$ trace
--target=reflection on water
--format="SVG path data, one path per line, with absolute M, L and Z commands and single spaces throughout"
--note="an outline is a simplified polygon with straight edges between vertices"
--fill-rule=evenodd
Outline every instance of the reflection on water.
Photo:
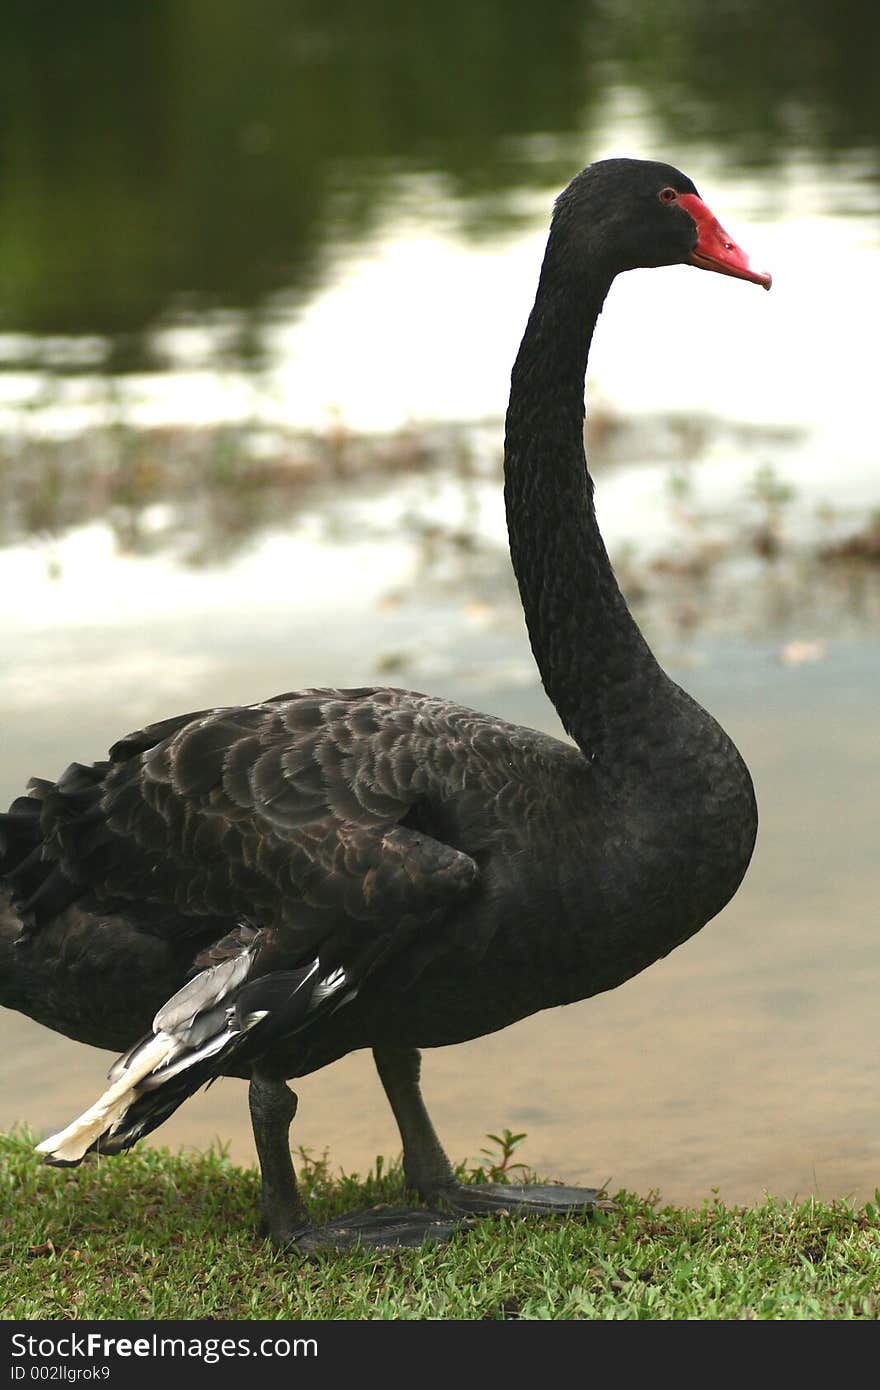
M 257 21 L 235 0 L 220 21 L 197 0 L 127 13 L 102 3 L 76 24 L 60 15 L 50 31 L 25 9 L 0 18 L 8 118 L 0 138 L 0 428 L 14 453 L 31 438 L 79 438 L 86 453 L 95 447 L 94 428 L 238 425 L 248 429 L 391 430 L 409 422 L 497 419 L 503 412 L 511 364 L 532 295 L 553 195 L 584 161 L 614 152 L 670 158 L 686 166 L 749 248 L 777 274 L 767 303 L 731 283 L 683 269 L 627 278 L 615 287 L 593 348 L 591 404 L 631 415 L 640 411 L 793 425 L 809 435 L 798 469 L 833 477 L 836 491 L 877 472 L 870 412 L 874 368 L 868 354 L 845 353 L 860 305 L 879 293 L 880 119 L 859 79 L 880 23 L 874 7 L 736 3 L 711 16 L 684 0 L 657 10 L 645 0 L 614 8 L 552 0 L 542 12 L 537 56 L 532 7 L 518 3 L 406 7 L 266 3 Z M 179 467 L 197 481 L 198 467 L 183 450 Z M 106 72 L 132 73 L 130 84 L 98 80 Z
M 7 630 L 21 641 L 55 627 L 58 640 L 84 625 L 115 625 L 125 612 L 144 623 L 171 610 L 249 611 L 286 610 L 291 620 L 367 600 L 376 605 L 374 656 L 385 674 L 393 673 L 396 659 L 377 656 L 401 639 L 388 631 L 424 609 L 466 612 L 483 626 L 521 624 L 509 560 L 502 494 L 499 422 L 492 425 L 424 428 L 388 436 L 310 435 L 224 428 L 208 431 L 92 431 L 71 441 L 32 440 L 7 451 L 2 486 L 5 504 L 0 529 L 0 593 L 5 597 Z M 850 469 L 848 495 L 804 467 L 804 439 L 795 431 L 729 425 L 722 421 L 653 417 L 631 424 L 605 413 L 591 423 L 589 448 L 602 530 L 625 594 L 658 650 L 685 649 L 695 636 L 730 635 L 777 642 L 863 635 L 876 631 L 880 605 L 878 519 L 869 513 L 875 482 Z M 21 647 L 9 679 L 22 680 Z
M 258 13 L 242 0 L 226 0 L 221 14 L 205 0 L 164 0 L 134 9 L 99 0 L 81 15 L 60 7 L 49 26 L 37 7 L 7 6 L 0 21 L 0 70 L 5 101 L 0 198 L 0 301 L 5 325 L 30 334 L 108 334 L 114 367 L 146 363 L 151 355 L 144 330 L 183 297 L 196 313 L 220 307 L 242 311 L 228 350 L 245 359 L 260 351 L 253 329 L 277 289 L 307 295 L 328 270 L 339 245 L 369 236 L 403 174 L 441 173 L 440 198 L 422 216 L 454 219 L 475 240 L 517 220 L 517 194 L 530 185 L 553 189 L 591 156 L 610 104 L 621 89 L 636 93 L 657 150 L 709 150 L 714 165 L 761 174 L 769 203 L 784 197 L 786 162 L 807 149 L 832 167 L 848 159 L 876 196 L 878 121 L 874 75 L 880 28 L 877 7 L 862 0 L 836 5 L 746 0 L 713 8 L 672 0 L 660 9 L 647 0 L 618 7 L 573 0 L 546 0 L 538 17 L 528 0 L 456 0 L 414 7 L 403 0 L 341 0 L 330 7 L 307 0 L 263 0 Z
M 872 243 L 880 189 L 880 116 L 858 74 L 872 65 L 880 21 L 872 4 L 767 6 L 742 0 L 718 13 L 678 0 L 659 11 L 646 0 L 619 8 L 552 0 L 542 8 L 538 51 L 532 6 L 501 0 L 439 6 L 263 4 L 258 22 L 240 0 L 224 5 L 223 22 L 200 0 L 126 10 L 101 2 L 76 21 L 60 13 L 49 27 L 25 7 L 14 7 L 0 19 L 0 59 L 7 114 L 0 140 L 0 405 L 51 416 L 64 431 L 108 418 L 95 376 L 116 372 L 117 402 L 140 423 L 267 418 L 314 425 L 338 404 L 347 423 L 389 425 L 407 417 L 463 419 L 503 409 L 506 379 L 534 279 L 551 198 L 583 162 L 613 152 L 673 158 L 724 200 L 724 217 L 745 219 L 777 274 L 776 302 L 792 287 L 784 341 L 777 324 L 712 287 L 741 356 L 771 339 L 755 378 L 800 377 L 800 391 L 773 395 L 776 419 L 796 419 L 829 389 L 793 351 L 810 327 L 791 314 L 821 283 L 850 308 L 872 293 L 858 239 Z M 702 360 L 694 396 L 681 398 L 655 344 L 652 360 L 629 363 L 632 378 L 652 377 L 665 406 L 718 405 Z M 821 218 L 851 220 L 857 247 L 823 237 Z M 835 321 L 821 337 L 827 346 L 844 340 Z M 730 302 L 749 322 L 737 331 L 727 311 Z M 755 418 L 755 385 L 740 418 Z

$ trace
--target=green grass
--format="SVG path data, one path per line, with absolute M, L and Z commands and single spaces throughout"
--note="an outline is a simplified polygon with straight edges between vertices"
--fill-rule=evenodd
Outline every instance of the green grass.
M 621 1192 L 614 1209 L 586 1220 L 502 1218 L 483 1222 L 447 1245 L 415 1251 L 326 1256 L 310 1261 L 277 1253 L 256 1234 L 258 1175 L 234 1167 L 221 1151 L 184 1156 L 146 1149 L 72 1170 L 49 1169 L 36 1160 L 29 1135 L 0 1136 L 0 1312 L 5 1319 L 197 1319 L 630 1319 L 829 1319 L 880 1316 L 880 1212 L 871 1204 L 860 1210 L 844 1202 L 783 1204 L 770 1201 L 746 1210 L 709 1202 L 700 1210 L 676 1209 Z M 379 1164 L 366 1178 L 331 1176 L 326 1160 L 305 1162 L 304 1185 L 318 1217 L 334 1216 L 351 1207 L 404 1199 L 400 1167 Z

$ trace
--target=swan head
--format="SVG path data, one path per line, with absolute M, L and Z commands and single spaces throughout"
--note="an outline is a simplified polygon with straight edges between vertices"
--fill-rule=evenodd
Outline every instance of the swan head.
M 619 272 L 635 268 L 685 264 L 750 281 L 769 290 L 772 276 L 752 268 L 747 255 L 727 234 L 686 175 L 669 164 L 631 159 L 610 159 L 594 163 L 579 173 L 557 199 L 550 237 L 564 242 L 566 258 L 582 258 L 592 266 L 599 266 L 609 280 Z

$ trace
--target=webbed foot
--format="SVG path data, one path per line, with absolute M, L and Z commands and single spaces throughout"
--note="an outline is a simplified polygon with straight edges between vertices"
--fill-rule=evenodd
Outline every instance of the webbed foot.
M 457 1184 L 438 1193 L 437 1198 L 445 1208 L 455 1213 L 474 1215 L 588 1215 L 595 1209 L 609 1210 L 613 1205 L 601 1190 L 552 1184 L 515 1184 L 478 1183 L 470 1185 Z
M 361 1248 L 378 1250 L 417 1247 L 426 1242 L 435 1243 L 444 1242 L 458 1231 L 473 1226 L 473 1221 L 436 1210 L 383 1206 L 348 1213 L 320 1226 L 310 1225 L 291 1235 L 284 1245 L 287 1250 L 310 1255 L 324 1252 L 343 1253 Z

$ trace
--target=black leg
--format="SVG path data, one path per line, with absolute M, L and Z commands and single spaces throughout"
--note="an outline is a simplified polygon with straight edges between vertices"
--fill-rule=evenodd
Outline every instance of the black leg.
M 297 1111 L 298 1099 L 284 1081 L 270 1080 L 255 1074 L 250 1081 L 249 1102 L 252 1125 L 262 1178 L 261 1213 L 265 1230 L 275 1245 L 286 1246 L 311 1227 L 311 1221 L 298 1188 L 289 1148 L 289 1129 Z
M 426 1241 L 446 1240 L 462 1223 L 441 1212 L 387 1207 L 347 1214 L 321 1227 L 313 1225 L 298 1188 L 289 1149 L 289 1129 L 297 1109 L 297 1098 L 284 1081 L 272 1080 L 256 1074 L 251 1077 L 249 1096 L 252 1125 L 262 1176 L 261 1213 L 266 1231 L 275 1246 L 306 1253 L 349 1250 L 361 1246 L 380 1249 L 417 1246 Z
M 430 1202 L 444 1196 L 456 1187 L 454 1171 L 437 1135 L 425 1106 L 420 1088 L 421 1056 L 417 1049 L 373 1049 L 375 1063 L 398 1126 L 403 1144 L 403 1166 L 407 1186 L 425 1200 Z
M 600 1201 L 601 1195 L 597 1189 L 567 1187 L 554 1184 L 484 1184 L 462 1185 L 456 1182 L 453 1169 L 440 1143 L 424 1104 L 420 1088 L 421 1057 L 416 1049 L 373 1049 L 376 1066 L 401 1134 L 406 1184 L 426 1201 L 457 1213 L 478 1215 L 506 1212 L 525 1214 L 569 1214 L 591 1210 Z

